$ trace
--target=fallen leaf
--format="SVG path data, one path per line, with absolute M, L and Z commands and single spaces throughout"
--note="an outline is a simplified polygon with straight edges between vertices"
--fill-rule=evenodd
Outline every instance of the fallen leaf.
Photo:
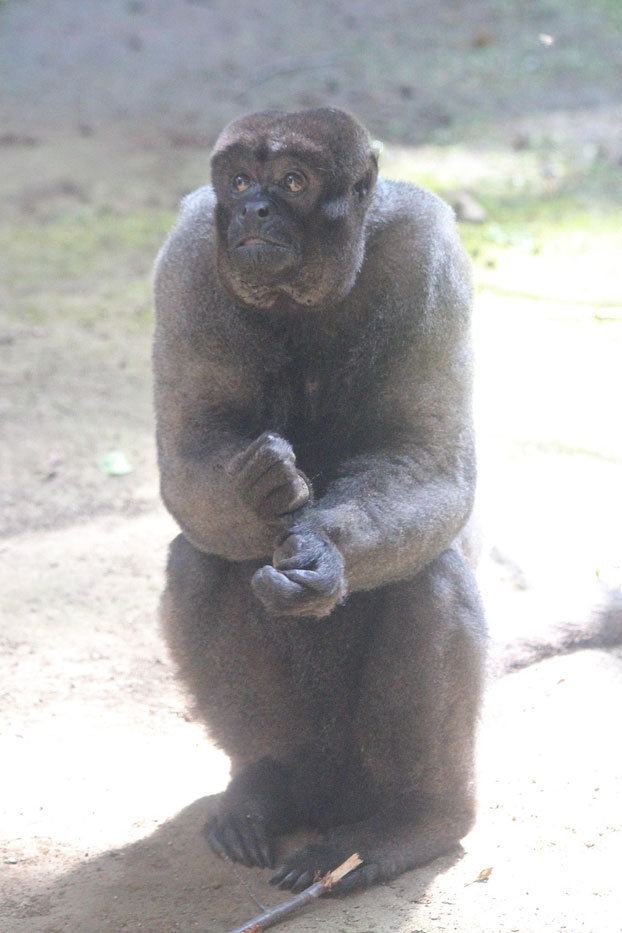
M 103 472 L 111 476 L 116 476 L 125 475 L 132 472 L 133 468 L 123 451 L 110 451 L 98 461 L 98 468 Z
M 493 869 L 491 866 L 487 868 L 483 869 L 473 881 L 466 883 L 465 887 L 471 884 L 485 882 L 488 880 L 492 873 Z

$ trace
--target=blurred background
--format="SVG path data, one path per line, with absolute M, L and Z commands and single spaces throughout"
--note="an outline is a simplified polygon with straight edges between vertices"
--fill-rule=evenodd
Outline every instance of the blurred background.
M 175 532 L 158 499 L 149 366 L 151 327 L 150 269 L 182 195 L 209 180 L 209 149 L 225 122 L 260 108 L 344 107 L 359 117 L 382 144 L 381 169 L 386 175 L 430 186 L 454 206 L 474 270 L 477 415 L 483 555 L 481 580 L 493 632 L 508 638 L 561 621 L 581 625 L 619 593 L 622 514 L 622 362 L 622 6 L 618 0 L 319 0 L 0 0 L 0 500 L 5 704 L 10 754 L 21 755 L 13 790 L 33 802 L 37 793 L 23 776 L 60 747 L 70 766 L 49 779 L 47 813 L 31 813 L 20 851 L 33 872 L 66 867 L 86 845 L 92 850 L 145 833 L 146 818 L 126 831 L 139 802 L 154 824 L 207 789 L 189 767 L 168 797 L 145 792 L 144 769 L 161 769 L 163 740 L 180 760 L 192 751 L 221 785 L 226 773 L 187 722 L 154 622 L 166 544 Z M 104 829 L 89 809 L 94 786 L 102 793 L 121 739 L 129 756 L 140 733 L 143 764 L 134 763 L 124 787 L 127 811 L 117 799 Z M 47 815 L 69 793 L 75 803 L 76 826 Z M 86 774 L 75 748 L 88 749 L 98 766 Z M 49 836 L 66 842 L 42 856 L 40 840 Z
M 474 270 L 477 295 L 478 389 L 483 494 L 494 488 L 495 514 L 505 526 L 509 508 L 528 515 L 534 470 L 555 499 L 562 474 L 573 477 L 558 518 L 570 533 L 585 496 L 591 512 L 611 510 L 609 477 L 620 458 L 618 358 L 622 296 L 619 268 L 622 239 L 622 8 L 616 0 L 470 0 L 294 3 L 209 0 L 10 0 L 0 3 L 0 162 L 2 293 L 3 416 L 6 443 L 1 492 L 5 531 L 50 527 L 104 511 L 136 512 L 155 505 L 148 355 L 151 323 L 149 276 L 153 257 L 183 195 L 208 180 L 209 148 L 225 122 L 254 108 L 335 105 L 353 111 L 384 145 L 381 168 L 386 174 L 431 186 L 456 207 Z M 113 485 L 97 460 L 120 448 L 133 470 Z M 520 458 L 522 476 L 504 472 Z
M 597 0 L 588 6 L 578 0 L 472 0 L 294 3 L 208 0 L 26 0 L 0 3 L 0 188 L 2 207 L 2 344 L 7 448 L 13 471 L 3 477 L 1 496 L 8 531 L 56 525 L 104 510 L 139 510 L 153 503 L 153 448 L 147 363 L 151 322 L 149 275 L 154 255 L 183 195 L 208 180 L 209 148 L 225 122 L 251 109 L 336 105 L 353 111 L 383 144 L 382 171 L 430 186 L 456 206 L 466 247 L 472 256 L 477 294 L 481 465 L 485 475 L 491 459 L 524 457 L 523 470 L 537 462 L 551 480 L 560 470 L 607 469 L 620 457 L 617 371 L 622 293 L 619 268 L 622 239 L 622 8 L 616 0 Z M 96 461 L 119 447 L 134 470 L 112 486 Z M 524 482 L 513 476 L 499 491 L 495 512 L 511 504 L 529 507 Z M 580 496 L 576 485 L 560 517 L 572 523 Z M 497 463 L 481 489 L 499 480 Z M 583 489 L 597 498 L 601 480 Z

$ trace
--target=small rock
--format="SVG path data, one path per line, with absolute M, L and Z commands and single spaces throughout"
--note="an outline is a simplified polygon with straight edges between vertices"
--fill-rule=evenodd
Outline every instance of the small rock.
M 529 135 L 525 133 L 518 133 L 512 141 L 512 146 L 516 151 L 527 150 L 532 147 L 532 143 L 531 139 Z
M 486 29 L 480 29 L 472 36 L 471 43 L 474 48 L 483 48 L 492 44 L 495 40 L 495 34 Z

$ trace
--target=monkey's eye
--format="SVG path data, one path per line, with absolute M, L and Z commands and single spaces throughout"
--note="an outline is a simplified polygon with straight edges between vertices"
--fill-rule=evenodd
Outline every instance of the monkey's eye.
M 239 173 L 233 178 L 232 183 L 232 188 L 238 193 L 242 193 L 247 190 L 250 186 L 251 180 L 247 174 L 243 173 Z
M 292 172 L 288 172 L 282 179 L 281 184 L 285 189 L 291 193 L 297 193 L 303 189 L 306 185 L 306 180 L 303 174 L 299 172 L 294 171 Z

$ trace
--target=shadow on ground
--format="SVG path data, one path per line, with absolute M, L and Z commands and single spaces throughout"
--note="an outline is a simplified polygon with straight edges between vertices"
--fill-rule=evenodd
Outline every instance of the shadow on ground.
M 176 931 L 203 930 L 207 933 L 226 933 L 261 911 L 244 889 L 244 881 L 267 908 L 292 897 L 267 885 L 272 870 L 248 869 L 225 862 L 211 854 L 200 830 L 215 809 L 219 794 L 196 800 L 149 837 L 120 849 L 113 849 L 80 864 L 54 881 L 45 894 L 35 895 L 12 912 L 15 919 L 14 930 L 24 933 L 52 933 L 56 931 L 108 931 L 141 929 L 157 933 L 172 933 Z M 369 897 L 365 892 L 342 899 L 328 898 L 315 902 L 297 917 L 299 922 L 333 930 L 348 928 L 348 920 Z M 416 900 L 422 898 L 433 878 L 449 869 L 463 854 L 461 850 L 411 875 L 409 885 L 410 897 Z M 366 903 L 366 921 L 375 929 L 386 929 L 386 896 L 375 911 L 370 903 Z M 311 834 L 299 833 L 283 842 L 283 850 L 288 852 L 310 840 Z

